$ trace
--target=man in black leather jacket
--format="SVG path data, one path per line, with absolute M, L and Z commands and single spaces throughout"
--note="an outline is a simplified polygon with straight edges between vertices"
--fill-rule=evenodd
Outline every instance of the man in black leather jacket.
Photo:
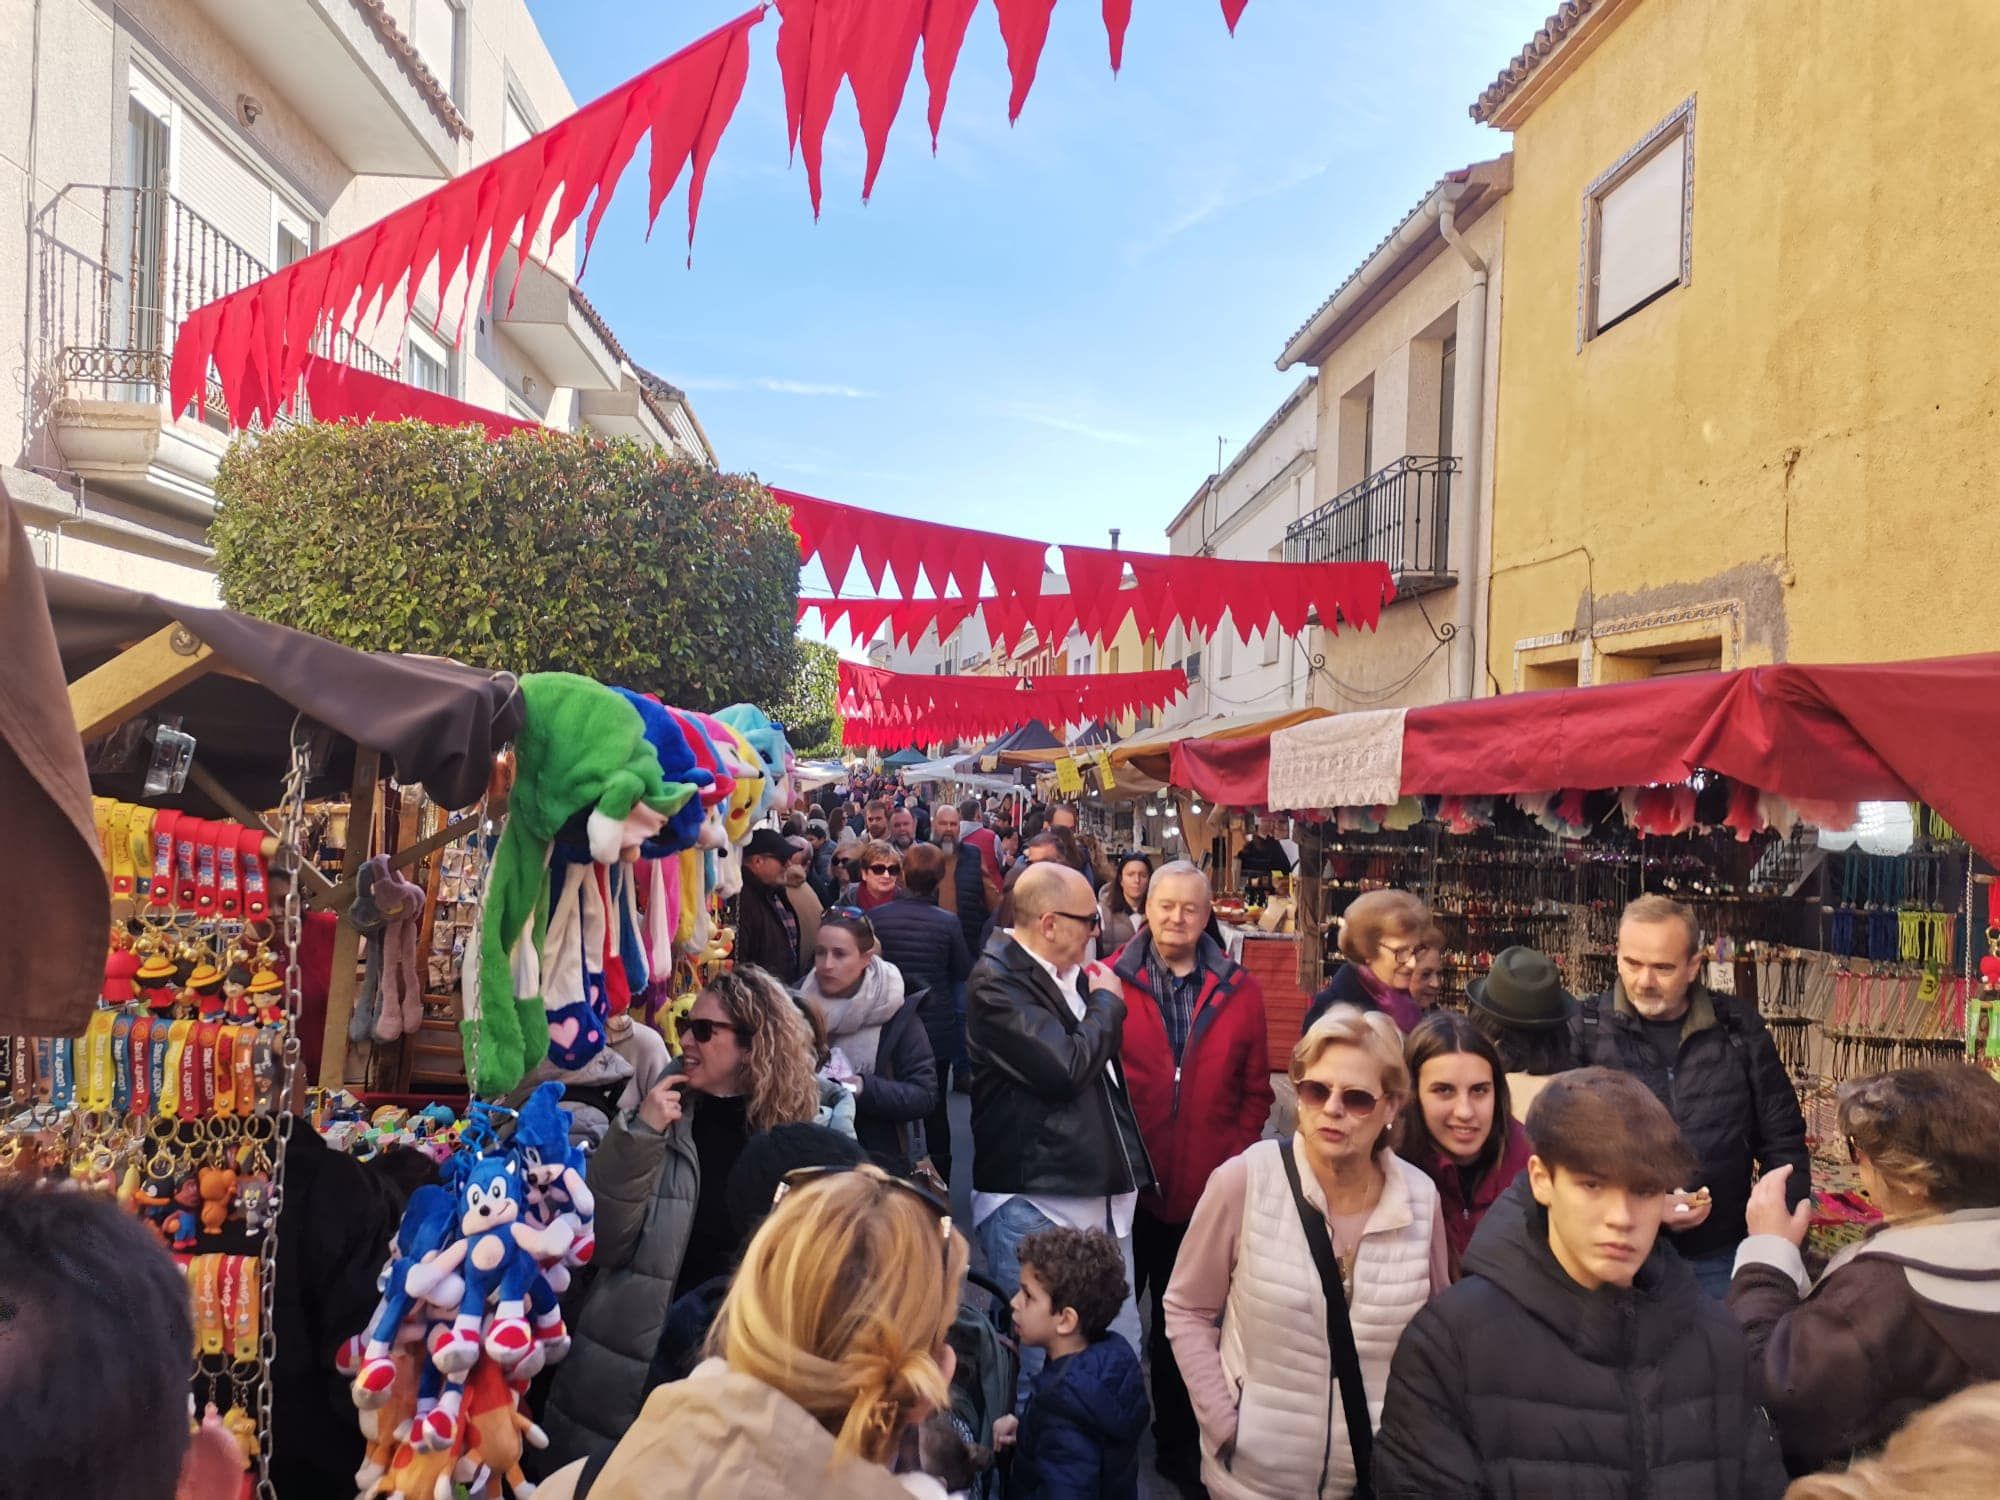
M 974 1221 L 993 1276 L 1011 1294 L 1018 1285 L 1017 1245 L 1027 1234 L 1052 1225 L 1105 1229 L 1118 1239 L 1132 1280 L 1131 1226 L 1137 1194 L 1155 1182 L 1119 1060 L 1125 1008 L 1118 979 L 1103 965 L 1083 961 L 1100 916 L 1088 883 L 1080 873 L 1057 861 L 1025 869 L 1013 890 L 1013 927 L 996 930 L 967 981 L 968 1043 L 973 1065 Z M 1139 1346 L 1137 1306 L 1129 1297 L 1111 1329 Z M 1023 1384 L 1039 1369 L 1038 1351 L 1023 1351 Z

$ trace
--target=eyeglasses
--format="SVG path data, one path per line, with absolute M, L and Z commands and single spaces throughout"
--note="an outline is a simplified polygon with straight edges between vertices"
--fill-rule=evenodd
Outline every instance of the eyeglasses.
M 1100 911 L 1094 910 L 1087 915 L 1076 914 L 1057 910 L 1050 914 L 1087 924 L 1093 930 L 1102 926 L 1102 915 Z
M 690 1018 L 680 1022 L 678 1030 L 702 1045 L 708 1045 L 719 1031 L 731 1031 L 740 1042 L 748 1042 L 753 1034 L 751 1028 L 733 1023 L 702 1018 Z
M 878 875 L 886 875 L 898 873 L 898 866 L 886 863 L 875 863 L 865 866 L 866 872 Z
M 1389 957 L 1397 967 L 1412 962 L 1419 951 L 1419 945 L 1401 945 L 1392 943 L 1385 940 L 1379 944 L 1379 952 Z
M 924 1188 L 909 1180 L 874 1167 L 867 1175 L 881 1187 L 899 1191 L 917 1200 L 937 1219 L 946 1256 L 948 1262 L 953 1225 L 949 1205 Z M 772 1207 L 774 1211 L 791 1191 L 833 1177 L 858 1171 L 865 1163 L 844 1163 L 800 1167 L 785 1173 L 774 1193 Z
M 1373 1113 L 1380 1102 L 1380 1096 L 1363 1089 L 1349 1088 L 1336 1091 L 1327 1084 L 1306 1078 L 1295 1086 L 1300 1106 L 1316 1111 L 1324 1110 L 1337 1095 L 1344 1113 L 1362 1118 Z

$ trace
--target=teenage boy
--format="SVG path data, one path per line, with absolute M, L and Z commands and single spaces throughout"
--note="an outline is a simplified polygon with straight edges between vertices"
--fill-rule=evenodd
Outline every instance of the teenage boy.
M 1119 1243 L 1103 1230 L 1057 1227 L 1029 1234 L 1019 1244 L 1020 1285 L 1011 1302 L 1015 1333 L 1023 1346 L 1043 1350 L 1047 1359 L 1021 1416 L 999 1418 L 994 1427 L 995 1448 L 1015 1450 L 1006 1494 L 1013 1500 L 1137 1500 L 1139 1442 L 1150 1414 L 1140 1363 L 1129 1342 L 1109 1328 L 1130 1293 Z
M 1533 1150 L 1526 1172 L 1492 1208 L 1466 1253 L 1463 1279 L 1432 1302 L 1408 1325 L 1394 1357 L 1374 1456 L 1377 1497 L 1576 1495 L 1728 1496 L 1751 1500 L 1780 1496 L 1788 1483 L 1772 1433 L 1750 1394 L 1745 1337 L 1727 1309 L 1702 1293 L 1686 1262 L 1659 1239 L 1670 1193 L 1690 1179 L 1694 1159 L 1665 1107 L 1631 1075 L 1593 1066 L 1553 1077 L 1536 1098 L 1525 1125 Z

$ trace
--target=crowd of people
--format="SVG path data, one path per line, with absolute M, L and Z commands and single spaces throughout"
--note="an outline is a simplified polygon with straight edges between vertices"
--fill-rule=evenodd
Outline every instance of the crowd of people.
M 1843 1089 L 1838 1126 L 1883 1224 L 1824 1266 L 1807 1264 L 1811 1166 L 1799 1102 L 1756 1009 L 1706 987 L 1694 915 L 1657 895 L 1626 908 L 1611 990 L 1578 1001 L 1547 955 L 1511 948 L 1470 989 L 1465 1014 L 1437 1007 L 1439 932 L 1420 898 L 1371 891 L 1344 913 L 1338 969 L 1273 1080 L 1270 1019 L 1257 981 L 1220 939 L 1208 876 L 1193 862 L 1104 857 L 1067 807 L 1036 809 L 1016 827 L 977 799 L 953 806 L 863 783 L 846 802 L 752 837 L 744 852 L 735 966 L 710 980 L 679 1027 L 680 1057 L 628 1066 L 589 1124 L 597 1251 L 567 1307 L 574 1343 L 535 1401 L 551 1443 L 540 1497 L 1137 1496 L 1147 1427 L 1161 1481 L 1182 1496 L 1769 1496 L 1985 1495 L 2000 1420 L 2000 1079 L 1965 1063 L 1884 1072 Z M 25 1454 L 0 1466 L 0 1494 L 219 1496 L 214 1430 L 186 1439 L 184 1306 L 161 1328 L 165 1259 L 113 1211 L 73 1199 L 0 1204 L 0 1306 L 51 1309 L 0 1327 L 0 1389 Z M 61 1352 L 85 1360 L 132 1419 L 121 1444 L 88 1444 L 63 1381 L 36 1382 Z M 952 1129 L 952 1090 L 969 1092 L 969 1133 Z

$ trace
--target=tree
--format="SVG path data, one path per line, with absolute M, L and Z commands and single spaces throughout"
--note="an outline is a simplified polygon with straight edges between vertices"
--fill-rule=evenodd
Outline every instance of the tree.
M 763 705 L 767 714 L 785 727 L 788 741 L 799 756 L 818 758 L 840 753 L 843 721 L 838 711 L 838 652 L 823 642 L 795 640 L 796 658 L 786 690 L 769 704 Z
M 758 482 L 637 444 L 540 430 L 490 441 L 478 428 L 404 424 L 304 424 L 237 441 L 225 457 L 216 484 L 218 511 L 210 534 L 227 605 L 359 648 L 446 655 L 476 666 L 515 671 L 568 670 L 698 708 L 772 700 L 786 690 L 792 667 L 799 553 L 783 509 Z

